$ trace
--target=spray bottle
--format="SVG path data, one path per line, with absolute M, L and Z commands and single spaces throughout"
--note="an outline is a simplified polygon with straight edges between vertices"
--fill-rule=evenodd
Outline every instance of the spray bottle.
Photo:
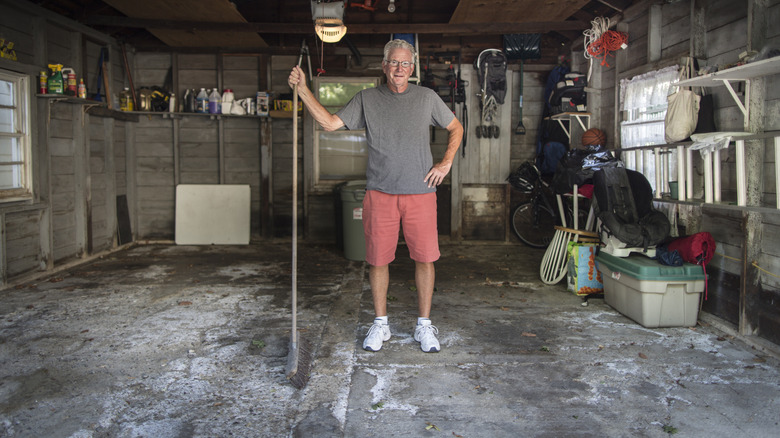
M 63 94 L 64 90 L 63 87 L 62 64 L 48 64 L 49 68 L 51 69 L 51 73 L 48 78 L 48 89 L 49 93 L 54 94 Z

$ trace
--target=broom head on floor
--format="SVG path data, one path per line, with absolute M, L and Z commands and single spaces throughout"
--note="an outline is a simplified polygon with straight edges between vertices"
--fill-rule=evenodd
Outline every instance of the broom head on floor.
M 313 356 L 310 344 L 296 332 L 292 335 L 287 359 L 286 376 L 293 386 L 298 389 L 302 389 L 307 384 L 310 377 Z

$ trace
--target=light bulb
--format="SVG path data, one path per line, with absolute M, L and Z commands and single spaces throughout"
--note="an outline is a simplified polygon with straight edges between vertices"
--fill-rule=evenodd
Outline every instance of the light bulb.
M 388 12 L 393 13 L 394 13 L 396 9 L 395 7 L 394 0 L 390 0 L 390 2 L 388 8 Z

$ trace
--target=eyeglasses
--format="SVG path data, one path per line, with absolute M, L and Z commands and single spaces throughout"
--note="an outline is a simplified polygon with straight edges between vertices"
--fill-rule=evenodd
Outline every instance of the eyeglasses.
M 399 63 L 403 68 L 409 68 L 413 63 L 409 61 L 403 61 L 401 62 L 397 60 L 392 60 L 390 61 L 385 61 L 385 63 L 386 63 L 393 67 L 399 67 Z

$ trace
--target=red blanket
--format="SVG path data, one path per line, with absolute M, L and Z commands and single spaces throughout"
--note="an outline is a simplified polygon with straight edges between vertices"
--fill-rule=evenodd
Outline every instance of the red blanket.
M 676 239 L 668 244 L 668 250 L 671 251 L 677 250 L 681 257 L 688 263 L 699 264 L 703 265 L 709 262 L 712 258 L 715 252 L 716 245 L 715 241 L 709 232 L 701 232 L 689 236 Z
M 711 260 L 714 255 L 717 244 L 709 232 L 700 232 L 689 236 L 679 238 L 666 245 L 669 251 L 678 251 L 683 260 L 689 263 L 698 264 L 702 265 L 705 273 L 705 299 L 707 298 L 706 275 L 706 264 Z

